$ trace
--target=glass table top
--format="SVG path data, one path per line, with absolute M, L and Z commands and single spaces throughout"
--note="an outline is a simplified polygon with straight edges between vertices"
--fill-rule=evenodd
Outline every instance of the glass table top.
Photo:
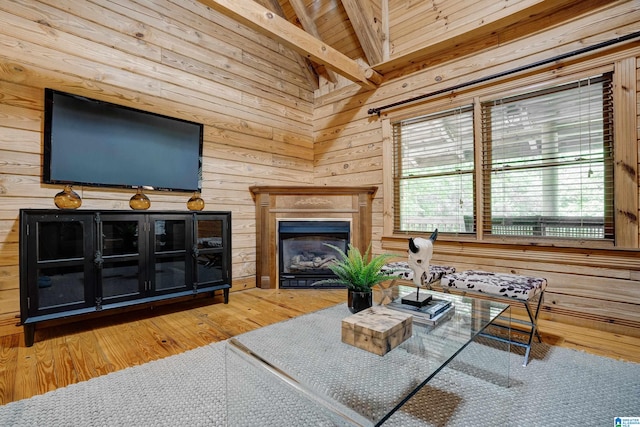
M 498 317 L 510 322 L 509 304 L 421 289 L 419 294 L 426 293 L 436 298 L 452 301 L 452 313 L 435 326 L 414 321 L 412 327 L 412 336 L 383 356 L 343 343 L 341 339 L 341 320 L 350 316 L 346 303 L 283 322 L 275 329 L 263 328 L 230 339 L 228 343 L 229 351 L 261 370 L 271 373 L 292 387 L 333 420 L 329 425 L 381 425 L 475 339 L 482 331 Z M 395 281 L 378 286 L 374 292 L 374 305 L 388 305 L 415 291 L 414 287 L 399 284 Z M 509 349 L 505 347 L 508 351 L 499 351 L 505 358 L 495 362 L 508 387 Z

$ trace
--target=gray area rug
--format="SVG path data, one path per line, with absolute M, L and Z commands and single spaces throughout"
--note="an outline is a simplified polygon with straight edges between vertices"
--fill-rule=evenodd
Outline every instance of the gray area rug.
M 228 426 L 301 426 L 346 425 L 341 420 L 262 369 L 249 364 L 222 342 L 76 384 L 38 396 L 0 406 L 0 426 Z M 615 417 L 640 416 L 640 364 L 622 362 L 567 349 L 539 344 L 534 346 L 529 366 L 522 368 L 522 356 L 514 353 L 510 359 L 510 388 L 502 385 L 503 370 L 493 369 L 499 350 L 484 342 L 476 342 L 466 349 L 385 423 L 390 426 L 494 426 L 499 425 L 528 426 L 610 426 Z M 281 346 L 283 340 L 317 349 L 319 357 L 331 346 L 346 346 L 340 342 L 340 320 L 350 314 L 343 304 L 263 328 L 238 336 L 241 342 L 273 351 L 274 358 L 290 356 L 295 364 L 295 346 Z M 346 373 L 338 367 L 335 371 L 327 372 L 324 380 L 344 383 Z M 379 398 L 368 390 L 352 394 L 365 405 Z M 349 351 L 361 352 L 362 357 L 369 357 L 369 353 L 347 346 Z M 368 375 L 388 375 L 384 371 Z M 313 361 L 307 361 L 306 367 L 313 366 Z

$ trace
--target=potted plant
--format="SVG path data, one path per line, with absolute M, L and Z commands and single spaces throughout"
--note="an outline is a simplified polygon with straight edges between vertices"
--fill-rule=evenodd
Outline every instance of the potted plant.
M 350 244 L 348 246 L 348 250 L 346 254 L 343 250 L 331 244 L 326 243 L 325 245 L 335 250 L 340 257 L 327 266 L 337 277 L 322 280 L 315 283 L 316 284 L 344 285 L 348 291 L 348 304 L 349 310 L 353 313 L 360 311 L 372 306 L 372 287 L 380 283 L 394 278 L 394 274 L 384 273 L 381 272 L 382 267 L 386 264 L 389 259 L 395 257 L 395 255 L 389 254 L 380 254 L 370 259 L 370 254 L 371 244 L 363 256 L 358 248 Z

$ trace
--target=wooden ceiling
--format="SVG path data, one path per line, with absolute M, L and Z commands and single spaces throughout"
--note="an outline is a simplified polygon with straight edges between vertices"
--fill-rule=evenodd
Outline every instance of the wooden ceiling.
M 425 63 L 433 64 L 436 57 L 451 58 L 453 50 L 474 45 L 479 49 L 527 35 L 552 25 L 557 25 L 559 19 L 568 19 L 626 0 L 475 0 L 471 2 L 465 0 L 198 0 L 202 3 L 280 42 L 300 54 L 300 60 L 309 72 L 309 78 L 315 88 L 344 79 L 372 88 L 395 75 L 417 70 Z

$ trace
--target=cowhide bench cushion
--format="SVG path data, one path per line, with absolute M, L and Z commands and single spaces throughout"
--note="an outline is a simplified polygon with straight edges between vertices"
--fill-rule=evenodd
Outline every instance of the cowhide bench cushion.
M 401 279 L 412 281 L 414 274 L 413 270 L 409 267 L 408 262 L 392 262 L 394 263 L 389 263 L 382 267 L 381 272 L 385 274 L 390 274 L 396 276 Z M 455 272 L 455 268 L 447 266 L 429 265 L 429 271 L 428 276 L 426 272 L 423 275 L 423 285 L 427 285 L 435 282 L 440 279 L 446 274 L 450 274 Z
M 454 288 L 466 291 L 473 291 L 478 292 L 526 301 L 532 298 L 545 289 L 547 285 L 547 280 L 543 278 L 531 277 L 505 273 L 497 273 L 474 270 L 469 270 L 456 273 L 447 274 L 442 277 L 440 285 L 444 288 Z

